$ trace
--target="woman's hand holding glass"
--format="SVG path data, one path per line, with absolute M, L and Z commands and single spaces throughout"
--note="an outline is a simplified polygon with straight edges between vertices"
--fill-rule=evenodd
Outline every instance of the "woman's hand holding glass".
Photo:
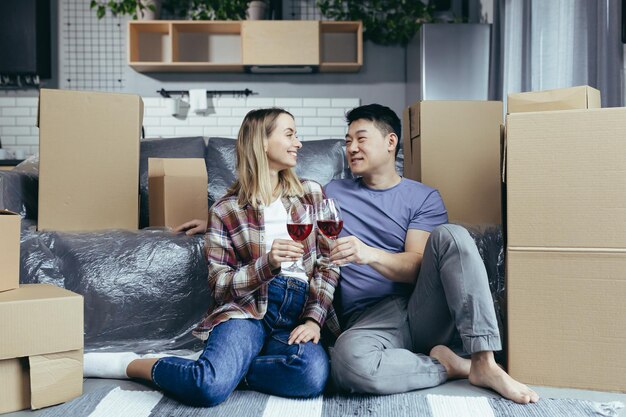
M 293 204 L 290 208 L 288 215 L 287 230 L 289 235 L 294 241 L 299 242 L 304 241 L 310 234 L 313 228 L 314 213 L 313 206 L 306 204 Z M 306 272 L 302 267 L 297 264 L 295 259 L 292 264 L 283 269 L 289 272 Z
M 271 269 L 274 270 L 279 268 L 283 262 L 295 261 L 304 255 L 304 247 L 302 243 L 287 239 L 275 239 L 272 244 L 270 251 L 268 254 L 268 259 Z

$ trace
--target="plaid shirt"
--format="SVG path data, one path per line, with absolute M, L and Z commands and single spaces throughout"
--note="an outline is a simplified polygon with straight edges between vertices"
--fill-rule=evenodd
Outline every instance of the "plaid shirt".
M 262 319 L 267 311 L 268 299 L 268 284 L 277 274 L 272 273 L 265 244 L 264 212 L 262 206 L 256 209 L 248 204 L 243 207 L 239 206 L 236 196 L 226 196 L 216 202 L 209 212 L 208 230 L 205 238 L 209 272 L 208 281 L 216 304 L 193 331 L 194 335 L 203 340 L 207 339 L 211 330 L 218 324 L 234 318 L 241 319 Z M 327 241 L 314 230 L 303 243 L 304 247 L 303 266 L 309 278 L 309 291 L 301 319 L 312 319 L 322 326 L 326 324 L 329 330 L 337 336 L 340 332 L 339 323 L 332 304 L 334 292 L 338 282 L 339 272 L 337 267 L 330 269 L 317 263 L 318 250 L 328 256 L 329 247 Z M 321 187 L 317 182 L 303 180 L 304 197 L 283 197 L 282 201 L 287 209 L 293 204 L 312 204 L 325 198 Z

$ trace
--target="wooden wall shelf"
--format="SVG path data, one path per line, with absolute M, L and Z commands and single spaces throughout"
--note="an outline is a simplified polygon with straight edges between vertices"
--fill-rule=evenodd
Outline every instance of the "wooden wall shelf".
M 267 72 L 282 72 L 281 68 L 311 67 L 313 71 L 328 72 L 358 72 L 362 65 L 362 22 L 312 21 L 129 21 L 128 26 L 128 60 L 131 67 L 140 72 L 241 72 L 252 67 L 268 68 Z

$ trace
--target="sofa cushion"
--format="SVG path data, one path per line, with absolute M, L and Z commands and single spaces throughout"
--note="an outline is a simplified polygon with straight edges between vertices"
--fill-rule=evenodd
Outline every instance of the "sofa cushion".
M 148 158 L 205 158 L 205 153 L 206 143 L 204 137 L 182 137 L 178 138 L 152 139 L 141 140 L 140 145 L 140 210 L 139 227 L 142 228 L 149 226 L 148 191 Z
M 296 172 L 299 177 L 316 181 L 323 185 L 327 184 L 330 180 L 335 179 L 352 178 L 351 173 L 346 163 L 344 143 L 343 139 L 324 139 L 326 140 L 308 141 L 304 142 L 299 152 Z M 236 140 L 231 138 L 211 137 L 208 141 L 206 158 L 207 164 L 209 188 L 209 206 L 224 195 L 228 188 L 236 179 L 235 167 L 236 163 Z

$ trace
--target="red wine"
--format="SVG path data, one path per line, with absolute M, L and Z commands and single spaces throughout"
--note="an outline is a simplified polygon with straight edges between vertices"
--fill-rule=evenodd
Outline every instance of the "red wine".
M 304 240 L 308 237 L 311 232 L 313 228 L 313 224 L 287 224 L 287 229 L 289 234 L 292 239 L 296 241 L 300 241 Z
M 333 239 L 337 237 L 341 231 L 343 226 L 343 220 L 334 221 L 330 220 L 318 220 L 317 225 L 321 232 L 328 238 Z

